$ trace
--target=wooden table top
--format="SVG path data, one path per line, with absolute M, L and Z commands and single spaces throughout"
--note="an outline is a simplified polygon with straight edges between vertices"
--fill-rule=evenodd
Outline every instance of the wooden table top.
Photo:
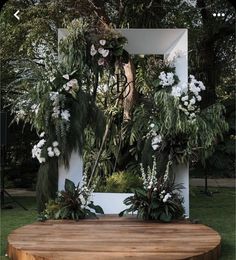
M 19 228 L 12 232 L 8 238 L 8 255 L 14 260 L 40 260 L 44 259 L 67 260 L 115 260 L 126 259 L 151 260 L 180 259 L 209 259 L 213 260 L 219 258 L 220 250 L 220 243 L 221 239 L 218 233 L 212 229 L 202 224 L 192 224 L 185 221 L 180 221 L 172 223 L 159 223 L 152 221 L 144 221 L 131 217 L 104 216 L 98 219 L 90 219 L 82 220 L 78 222 L 66 220 L 39 222 Z

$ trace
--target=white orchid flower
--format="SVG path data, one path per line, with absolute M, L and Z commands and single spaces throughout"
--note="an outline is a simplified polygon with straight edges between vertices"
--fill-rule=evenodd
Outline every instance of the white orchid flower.
M 67 80 L 69 80 L 69 74 L 65 74 L 64 76 L 63 74 L 63 78 Z
M 45 132 L 42 132 L 39 136 L 40 138 L 41 136 L 41 138 L 45 136 Z
M 99 41 L 100 45 L 104 46 L 106 44 L 106 40 L 104 39 L 103 39 Z
M 48 151 L 48 156 L 50 157 L 54 157 L 54 155 L 55 155 L 53 151 Z
M 67 110 L 63 110 L 61 113 L 62 120 L 63 119 L 67 121 L 69 121 L 70 115 L 69 111 Z
M 56 147 L 55 146 L 53 150 L 54 152 L 57 157 L 60 156 L 60 150 Z
M 53 147 L 56 147 L 60 144 L 56 141 L 55 141 L 52 143 Z
M 104 65 L 105 61 L 104 58 L 100 58 L 98 61 L 98 65 L 100 66 Z
M 93 43 L 91 46 L 90 52 L 91 56 L 95 56 L 97 52 L 97 49 L 96 51 L 95 47 Z
M 102 55 L 103 57 L 107 57 L 109 54 L 109 49 L 108 51 L 107 49 L 103 51 Z
M 43 139 L 39 141 L 37 145 L 38 148 L 40 148 L 45 144 L 46 140 L 44 139 Z

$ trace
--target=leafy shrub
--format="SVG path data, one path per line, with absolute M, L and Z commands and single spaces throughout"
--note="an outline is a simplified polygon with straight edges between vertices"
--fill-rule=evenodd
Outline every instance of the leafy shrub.
M 49 200 L 47 204 L 46 202 L 46 207 L 44 213 L 44 217 L 47 219 L 54 219 L 55 217 L 55 216 L 60 209 L 60 207 L 59 203 L 54 200 Z
M 172 162 L 168 162 L 166 171 L 164 175 L 158 175 L 156 168 L 156 162 L 154 159 L 152 171 L 149 166 L 146 174 L 142 166 L 141 168 L 142 172 L 143 184 L 142 188 L 133 189 L 134 195 L 129 197 L 124 200 L 124 204 L 130 207 L 119 214 L 121 216 L 128 213 L 137 211 L 137 217 L 143 219 L 155 220 L 159 220 L 165 222 L 169 222 L 174 219 L 177 219 L 183 216 L 184 212 L 184 209 L 182 205 L 183 200 L 179 193 L 180 189 L 184 188 L 180 184 L 176 185 L 174 183 L 174 178 L 169 175 L 169 169 Z
M 65 190 L 60 192 L 59 191 L 55 200 L 51 200 L 46 204 L 46 208 L 43 213 L 43 219 L 70 219 L 77 220 L 82 219 L 88 217 L 96 217 L 95 213 L 91 211 L 92 208 L 96 213 L 105 214 L 100 206 L 94 205 L 92 201 L 90 201 L 92 190 L 88 188 L 85 184 L 81 187 L 77 186 L 70 180 L 66 179 L 65 182 Z
M 132 174 L 128 172 L 116 172 L 107 178 L 106 183 L 100 187 L 99 191 L 108 192 L 115 192 L 119 193 L 132 192 L 132 188 L 137 188 L 142 186 L 142 181 L 139 176 Z

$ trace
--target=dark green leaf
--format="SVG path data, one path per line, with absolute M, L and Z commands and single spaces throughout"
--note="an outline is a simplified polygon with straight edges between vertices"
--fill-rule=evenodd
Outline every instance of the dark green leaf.
M 92 201 L 91 201 L 89 205 L 87 206 L 95 210 L 96 213 L 104 214 L 104 212 L 102 208 L 98 205 L 94 205 Z
M 65 179 L 65 191 L 72 193 L 74 192 L 76 187 L 75 186 L 75 185 L 71 180 L 67 179 Z
M 161 221 L 166 222 L 170 222 L 172 218 L 172 215 L 171 214 L 167 215 L 166 214 L 164 211 L 162 214 L 161 212 L 160 219 Z

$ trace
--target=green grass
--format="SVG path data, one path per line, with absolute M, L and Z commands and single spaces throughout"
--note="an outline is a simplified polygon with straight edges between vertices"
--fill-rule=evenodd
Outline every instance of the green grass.
M 232 260 L 236 259 L 235 254 L 235 190 L 228 188 L 222 188 L 218 189 L 219 193 L 215 193 L 213 197 L 209 197 L 200 192 L 201 188 L 194 188 L 191 193 L 190 204 L 191 219 L 199 219 L 202 223 L 207 225 L 213 228 L 221 234 L 222 238 L 222 255 L 221 260 Z M 2 210 L 1 219 L 1 251 L 0 255 L 4 256 L 6 247 L 6 240 L 9 233 L 13 230 L 21 226 L 34 222 L 37 218 L 36 207 L 34 198 L 24 197 L 16 198 L 29 209 L 27 212 L 15 205 L 14 209 Z M 8 258 L 0 257 L 0 259 L 6 259 Z
M 16 197 L 17 202 L 18 201 L 25 206 L 28 210 L 26 211 L 14 203 L 10 203 L 13 207 L 13 209 L 2 209 L 1 212 L 1 248 L 0 255 L 4 257 L 6 249 L 7 241 L 7 237 L 10 232 L 15 229 L 22 226 L 35 222 L 37 218 L 36 205 L 35 198 L 29 197 Z M 0 259 L 8 259 L 3 257 Z
M 217 189 L 220 193 L 214 193 L 212 197 L 207 196 L 200 192 L 201 188 L 194 188 L 191 193 L 190 202 L 190 219 L 199 219 L 201 223 L 205 224 L 209 226 L 218 231 L 222 238 L 221 256 L 220 260 L 236 260 L 235 249 L 235 190 L 230 188 L 223 188 Z M 209 189 L 212 191 L 216 191 L 216 189 Z

